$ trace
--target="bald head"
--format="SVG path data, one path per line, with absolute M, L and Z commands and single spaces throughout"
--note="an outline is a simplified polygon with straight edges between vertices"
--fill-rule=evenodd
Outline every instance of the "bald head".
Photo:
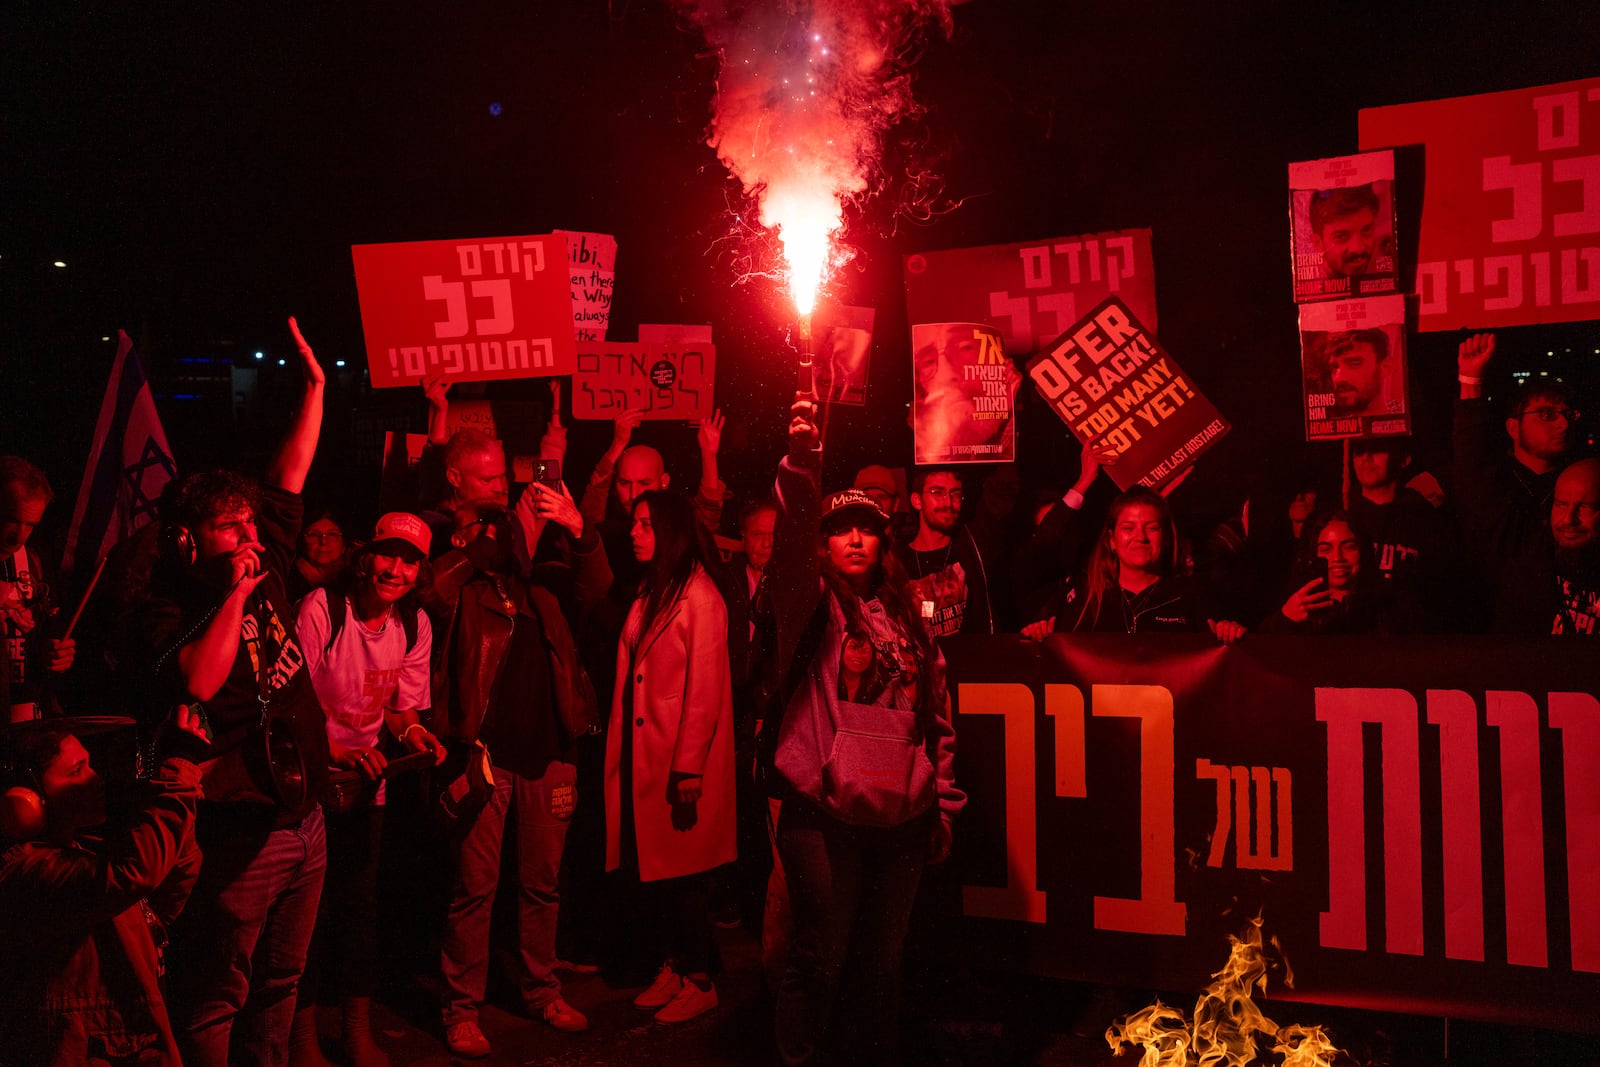
M 1551 515 L 1551 531 L 1558 548 L 1565 550 L 1582 550 L 1592 548 L 1596 543 L 1597 516 L 1600 512 L 1600 458 L 1587 458 L 1567 466 L 1558 477 L 1554 490 Z
M 628 448 L 618 460 L 615 476 L 616 492 L 624 511 L 631 512 L 634 501 L 644 492 L 655 489 L 666 489 L 669 485 L 671 477 L 665 472 L 663 460 L 659 452 L 650 446 L 640 445 Z

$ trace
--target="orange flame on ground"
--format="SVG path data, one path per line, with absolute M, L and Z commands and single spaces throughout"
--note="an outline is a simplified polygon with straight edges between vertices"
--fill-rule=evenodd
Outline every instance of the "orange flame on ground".
M 1261 1012 L 1252 999 L 1252 991 L 1266 992 L 1269 957 L 1262 945 L 1262 918 L 1253 919 L 1241 938 L 1230 935 L 1231 957 L 1196 1000 L 1192 1023 L 1186 1022 L 1182 1012 L 1159 1002 L 1114 1022 L 1106 1032 L 1106 1040 L 1115 1054 L 1120 1055 L 1125 1044 L 1144 1049 L 1138 1067 L 1245 1066 L 1259 1062 L 1257 1035 L 1277 1040 L 1270 1051 L 1281 1057 L 1282 1067 L 1332 1067 L 1340 1051 L 1320 1027 L 1295 1025 L 1280 1026 Z M 1285 984 L 1292 987 L 1292 976 L 1284 960 Z M 1274 937 L 1273 944 L 1282 960 L 1282 950 Z
M 679 8 L 699 27 L 720 58 L 709 144 L 758 205 L 760 225 L 775 231 L 782 246 L 787 284 L 799 315 L 808 316 L 825 281 L 851 254 L 840 242 L 846 203 L 869 193 L 878 170 L 882 132 L 915 107 L 901 58 L 923 23 L 935 19 L 947 33 L 950 29 L 949 0 L 679 0 Z

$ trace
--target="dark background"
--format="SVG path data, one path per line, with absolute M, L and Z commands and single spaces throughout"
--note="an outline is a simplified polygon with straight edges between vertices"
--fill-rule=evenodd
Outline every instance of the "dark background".
M 275 441 L 299 382 L 283 316 L 295 313 L 332 376 L 324 441 L 309 488 L 370 515 L 378 476 L 356 456 L 376 425 L 422 427 L 418 392 L 366 390 L 350 243 L 542 233 L 556 227 L 614 233 L 620 245 L 611 337 L 631 338 L 638 322 L 713 322 L 718 345 L 724 476 L 744 496 L 761 490 L 779 453 L 792 370 L 785 302 L 769 281 L 735 285 L 737 244 L 727 242 L 739 191 L 703 141 L 716 65 L 698 36 L 660 2 L 566 3 L 179 5 L 15 3 L 4 17 L 4 225 L 0 232 L 0 448 L 44 463 L 60 496 L 44 536 L 58 541 L 70 513 L 119 327 L 138 344 L 181 469 L 256 461 Z M 1600 9 L 1591 2 L 1481 6 L 1456 3 L 1035 3 L 977 0 L 954 8 L 954 36 L 929 39 L 912 69 L 925 115 L 890 132 L 884 188 L 852 216 L 849 237 L 861 254 L 833 285 L 842 300 L 879 309 L 868 408 L 839 414 L 830 432 L 829 485 L 867 461 L 908 462 L 908 349 L 899 261 L 908 252 L 1152 226 L 1163 342 L 1236 427 L 1174 499 L 1192 517 L 1220 516 L 1264 476 L 1308 462 L 1336 478 L 1339 445 L 1304 445 L 1288 255 L 1286 164 L 1356 150 L 1358 108 L 1529 86 L 1595 75 Z M 1586 324 L 1502 331 L 1500 369 L 1549 369 L 1594 396 L 1600 336 Z M 1418 449 L 1437 463 L 1447 442 L 1456 334 L 1411 338 Z M 1078 451 L 1054 416 L 1031 404 L 1022 411 L 1022 470 L 1029 485 L 1070 481 Z M 681 483 L 694 482 L 693 432 L 682 426 L 648 426 L 637 438 L 662 446 Z M 569 481 L 578 485 L 610 434 L 605 423 L 574 428 Z M 920 169 L 942 177 L 933 203 L 960 207 L 917 219 L 895 208 L 930 192 L 903 177 Z M 228 370 L 260 367 L 259 389 L 236 405 Z M 542 383 L 492 386 L 496 399 L 542 398 Z

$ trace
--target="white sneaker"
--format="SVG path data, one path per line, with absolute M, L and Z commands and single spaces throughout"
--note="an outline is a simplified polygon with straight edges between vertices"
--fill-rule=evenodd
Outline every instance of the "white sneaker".
M 677 994 L 668 1004 L 655 1014 L 656 1021 L 664 1023 L 676 1023 L 688 1021 L 716 1008 L 718 1004 L 718 998 L 714 986 L 708 986 L 703 989 L 692 980 L 681 980 L 681 987 Z
M 664 963 L 651 985 L 634 999 L 633 1003 L 636 1008 L 653 1011 L 663 1008 L 678 995 L 685 982 L 673 969 L 670 961 Z

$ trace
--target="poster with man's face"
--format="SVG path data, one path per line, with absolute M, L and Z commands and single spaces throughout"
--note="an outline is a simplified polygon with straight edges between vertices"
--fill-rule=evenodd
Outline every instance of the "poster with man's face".
M 1296 302 L 1308 302 L 1390 293 L 1398 290 L 1398 265 L 1396 256 L 1393 152 L 1385 151 L 1291 164 L 1289 168 L 1292 266 Z
M 1020 375 L 1005 354 L 1000 335 L 992 326 L 974 323 L 933 323 L 912 326 L 914 462 L 919 465 L 1008 462 L 1015 460 L 1015 396 Z
M 1409 434 L 1411 429 L 1405 356 L 1404 297 L 1397 295 L 1369 299 L 1302 305 L 1300 312 L 1301 354 L 1308 441 Z
M 825 302 L 818 306 L 812 323 L 818 395 L 825 401 L 856 406 L 865 405 L 875 313 L 873 308 L 836 305 Z

